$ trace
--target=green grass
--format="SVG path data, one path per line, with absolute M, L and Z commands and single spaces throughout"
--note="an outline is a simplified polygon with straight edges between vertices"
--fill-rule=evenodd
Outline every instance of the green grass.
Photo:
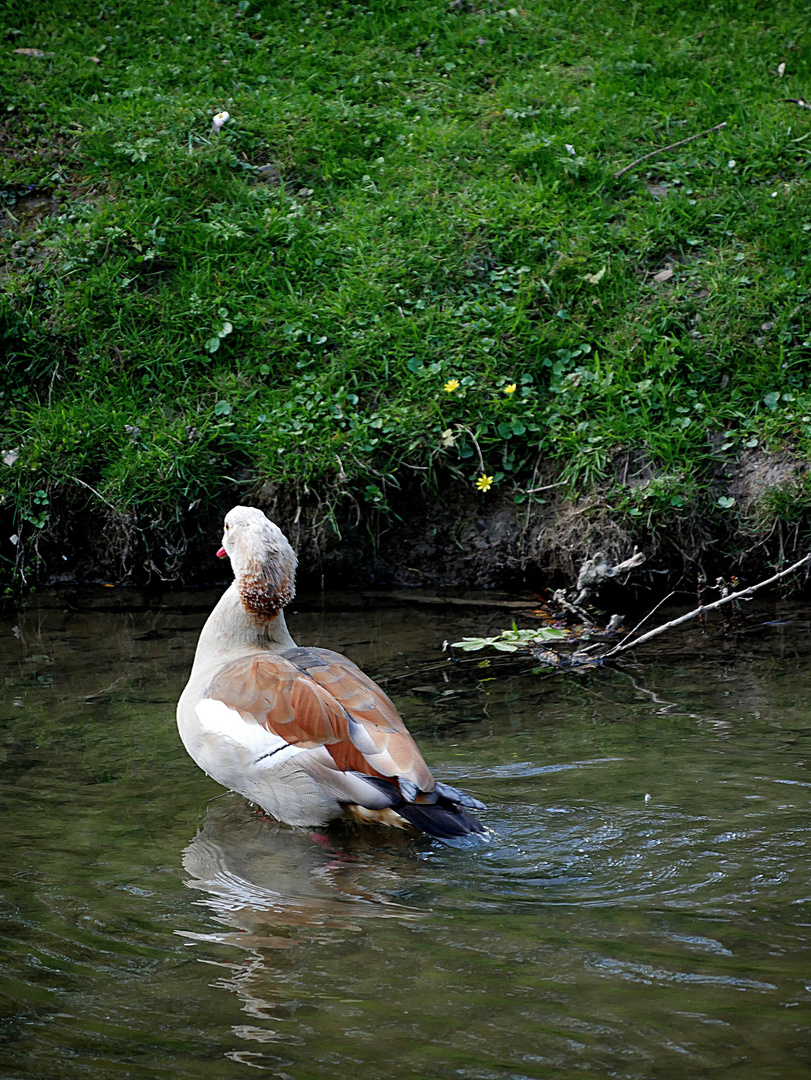
M 65 506 L 178 524 L 200 505 L 246 498 L 267 483 L 282 491 L 314 491 L 331 507 L 347 498 L 384 512 L 393 488 L 456 485 L 484 503 L 500 495 L 523 502 L 539 462 L 553 462 L 574 492 L 598 487 L 619 513 L 665 527 L 675 514 L 734 515 L 718 485 L 719 466 L 753 446 L 811 451 L 811 112 L 782 99 L 811 97 L 807 8 L 803 3 L 530 3 L 517 9 L 496 3 L 278 2 L 34 3 L 3 6 L 2 203 L 0 332 L 5 351 L 0 452 L 16 451 L 0 469 L 0 512 L 21 543 L 0 545 L 6 575 Z M 618 180 L 612 174 L 647 151 L 722 123 L 725 129 L 640 164 Z M 630 451 L 654 476 L 644 485 L 622 484 L 616 463 Z M 58 212 L 37 218 L 31 199 L 52 196 Z M 211 133 L 211 116 L 225 108 L 233 117 L 219 136 Z M 256 173 L 268 162 L 284 180 L 274 188 Z M 495 479 L 486 494 L 474 488 L 481 471 Z M 38 48 L 54 56 L 13 55 L 14 48 Z

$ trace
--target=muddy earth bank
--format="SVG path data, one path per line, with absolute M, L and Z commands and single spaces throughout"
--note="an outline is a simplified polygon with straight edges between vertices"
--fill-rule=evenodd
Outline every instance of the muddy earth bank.
M 299 495 L 267 485 L 253 495 L 236 489 L 208 507 L 178 508 L 150 515 L 122 514 L 97 504 L 53 506 L 47 527 L 18 537 L 17 576 L 24 587 L 39 583 L 104 582 L 119 584 L 211 584 L 227 579 L 227 569 L 213 555 L 220 542 L 223 513 L 242 501 L 260 506 L 284 529 L 299 554 L 299 582 L 304 586 L 508 588 L 534 590 L 573 585 L 582 562 L 601 551 L 614 564 L 640 550 L 646 561 L 626 579 L 637 596 L 654 596 L 681 582 L 691 591 L 700 572 L 713 582 L 717 575 L 737 575 L 745 585 L 766 578 L 776 564 L 803 556 L 811 547 L 811 524 L 805 516 L 792 520 L 763 513 L 770 498 L 791 506 L 791 491 L 808 482 L 809 465 L 787 454 L 756 452 L 719 479 L 718 491 L 735 499 L 731 513 L 719 514 L 716 506 L 704 514 L 688 507 L 663 524 L 644 514 L 634 518 L 615 510 L 616 482 L 610 493 L 597 490 L 574 499 L 558 496 L 553 473 L 541 484 L 550 486 L 532 502 L 516 504 L 511 493 L 472 494 L 456 485 L 432 492 L 417 484 L 390 491 L 387 509 L 360 503 L 347 493 L 326 501 L 311 492 Z

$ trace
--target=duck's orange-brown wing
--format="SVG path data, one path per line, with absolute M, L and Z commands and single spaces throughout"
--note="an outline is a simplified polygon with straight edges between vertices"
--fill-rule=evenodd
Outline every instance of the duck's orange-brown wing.
M 303 749 L 325 747 L 338 770 L 396 781 L 408 801 L 434 791 L 435 781 L 411 735 L 388 696 L 348 658 L 326 649 L 292 648 L 281 654 L 259 653 L 237 660 L 225 666 L 212 681 L 207 695 L 238 711 L 245 721 L 258 723 L 293 746 Z

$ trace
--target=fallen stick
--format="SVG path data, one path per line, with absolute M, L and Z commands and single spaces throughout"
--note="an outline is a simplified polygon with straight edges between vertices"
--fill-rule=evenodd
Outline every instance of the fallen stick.
M 686 138 L 650 152 L 637 159 L 619 171 L 614 173 L 615 180 L 627 172 L 642 162 L 650 158 L 679 147 L 711 133 L 722 129 L 727 126 L 727 122 L 725 121 L 711 128 Z
M 680 617 L 649 631 L 633 641 L 620 643 L 598 659 L 604 660 L 632 648 L 697 617 L 739 599 L 747 598 L 763 587 L 770 585 L 794 572 L 803 566 L 811 563 L 811 552 L 802 559 L 788 568 L 763 581 L 738 592 L 730 594 L 707 605 L 703 605 Z

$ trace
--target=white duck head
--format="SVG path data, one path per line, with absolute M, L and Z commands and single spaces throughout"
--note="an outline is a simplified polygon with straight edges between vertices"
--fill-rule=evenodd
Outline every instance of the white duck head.
M 293 599 L 295 592 L 296 555 L 283 533 L 261 510 L 246 506 L 236 506 L 225 517 L 223 547 L 217 555 L 230 557 L 237 588 L 242 604 L 246 611 L 261 621 L 272 619 Z

